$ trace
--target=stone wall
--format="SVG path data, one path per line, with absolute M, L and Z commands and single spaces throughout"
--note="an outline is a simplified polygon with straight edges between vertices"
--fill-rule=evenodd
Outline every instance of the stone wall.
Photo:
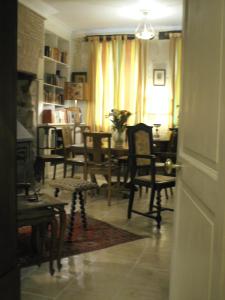
M 43 56 L 44 42 L 44 18 L 39 15 L 23 5 L 19 4 L 18 9 L 18 30 L 17 57 L 18 55 L 17 63 L 17 67 L 18 71 L 36 74 L 38 69 L 39 58 Z
M 85 41 L 84 40 L 83 36 L 82 38 L 78 38 L 74 39 L 73 44 L 73 50 L 71 63 L 72 63 L 71 69 L 72 71 L 81 72 L 88 72 L 90 54 L 90 50 L 89 43 Z

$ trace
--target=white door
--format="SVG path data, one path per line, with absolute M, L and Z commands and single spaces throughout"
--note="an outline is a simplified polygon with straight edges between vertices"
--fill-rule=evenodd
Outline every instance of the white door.
M 175 226 L 170 283 L 170 300 L 225 300 L 225 226 L 224 222 L 225 216 L 225 0 L 184 0 L 184 28 L 183 79 L 182 96 L 178 153 L 178 160 L 181 165 L 181 169 L 178 173 L 177 188 L 177 196 L 175 212 Z

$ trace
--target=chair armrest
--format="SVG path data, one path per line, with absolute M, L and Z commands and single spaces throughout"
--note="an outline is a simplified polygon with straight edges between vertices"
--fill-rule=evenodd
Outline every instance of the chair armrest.
M 155 160 L 156 159 L 156 155 L 146 155 L 142 154 L 144 155 L 140 154 L 129 154 L 129 157 L 140 158 L 150 159 Z

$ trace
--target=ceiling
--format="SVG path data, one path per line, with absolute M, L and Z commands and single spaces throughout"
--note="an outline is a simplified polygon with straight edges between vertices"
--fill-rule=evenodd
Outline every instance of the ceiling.
M 70 28 L 74 34 L 84 34 L 129 33 L 133 33 L 141 18 L 141 14 L 140 10 L 150 10 L 150 17 L 151 23 L 156 30 L 174 30 L 181 29 L 182 23 L 182 0 L 102 0 L 43 0 L 43 2 L 53 8 L 54 16 Z

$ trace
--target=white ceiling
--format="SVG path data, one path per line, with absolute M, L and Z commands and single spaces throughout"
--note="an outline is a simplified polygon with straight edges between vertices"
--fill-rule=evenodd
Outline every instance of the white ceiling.
M 172 30 L 181 29 L 182 23 L 182 0 L 140 0 L 142 1 L 134 0 L 44 0 L 42 1 L 53 8 L 54 16 L 70 28 L 74 34 L 90 34 L 113 33 L 133 33 L 140 20 L 140 9 L 150 10 L 150 17 L 151 23 L 156 30 Z

